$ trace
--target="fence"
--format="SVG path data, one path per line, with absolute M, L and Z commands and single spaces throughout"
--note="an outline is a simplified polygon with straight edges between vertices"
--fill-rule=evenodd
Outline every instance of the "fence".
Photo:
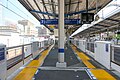
M 52 40 L 49 41 L 45 40 L 47 41 L 38 42 L 34 42 L 29 44 L 19 45 L 20 46 L 7 47 L 7 52 L 6 50 L 7 54 L 7 77 L 11 75 L 14 71 L 18 70 L 19 68 L 27 63 L 32 59 L 36 58 L 40 53 L 42 51 L 47 48 L 48 48 L 48 46 L 52 45 L 54 41 Z
M 47 48 L 49 45 L 53 44 L 53 41 L 46 41 L 48 40 L 40 42 L 35 42 L 28 44 L 21 45 L 17 46 L 9 47 L 7 49 L 7 69 L 9 69 L 17 64 L 17 63 L 22 62 L 24 64 L 26 61 L 24 61 L 28 58 L 29 58 L 27 61 L 30 60 L 32 58 L 34 58 L 34 55 L 36 56 L 38 54 L 33 54 L 34 53 L 38 50 Z

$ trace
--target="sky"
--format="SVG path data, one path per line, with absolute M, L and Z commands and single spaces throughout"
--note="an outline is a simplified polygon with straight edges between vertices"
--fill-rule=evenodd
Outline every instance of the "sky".
M 18 1 L 19 0 L 0 0 L 1 3 L 2 1 L 2 5 L 3 5 L 11 10 L 5 9 L 7 8 L 2 7 L 2 15 L 3 21 L 10 21 L 14 23 L 17 23 L 18 20 L 28 19 L 30 21 L 36 26 L 39 26 L 40 24 L 38 20 L 34 17 L 33 18 L 32 14 L 29 13 Z M 14 11 L 15 13 L 11 12 L 10 10 Z M 18 15 L 14 14 L 17 13 Z M 18 16 L 19 14 L 21 16 Z M 0 6 L 1 8 L 1 4 Z

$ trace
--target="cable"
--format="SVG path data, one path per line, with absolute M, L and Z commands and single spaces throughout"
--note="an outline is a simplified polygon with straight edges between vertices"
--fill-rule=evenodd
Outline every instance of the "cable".
M 12 12 L 22 18 L 25 19 L 25 18 L 20 15 L 7 7 L 0 3 L 0 5 Z
M 20 9 L 20 8 L 15 5 L 9 0 L 7 0 L 8 2 L 19 10 L 23 13 L 28 17 L 28 15 L 26 15 L 26 13 Z M 33 19 L 31 17 L 28 18 Z
M 0 4 L 0 5 L 13 13 L 22 18 L 26 20 L 29 20 L 25 18 L 19 14 L 9 8 L 7 7 L 9 6 L 6 6 L 1 3 Z M 29 16 L 25 14 L 21 9 L 16 6 L 11 2 L 7 0 L 7 1 L 19 10 L 23 13 L 28 17 Z M 29 17 L 33 22 L 34 20 L 33 19 Z
M 9 4 L 10 3 L 15 7 L 22 12 L 27 16 L 29 15 L 27 15 L 19 8 L 10 1 L 8 0 Z

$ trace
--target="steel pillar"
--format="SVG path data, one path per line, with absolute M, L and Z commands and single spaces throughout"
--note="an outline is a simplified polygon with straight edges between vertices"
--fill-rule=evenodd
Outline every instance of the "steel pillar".
M 56 67 L 66 67 L 66 63 L 64 61 L 64 46 L 65 38 L 64 25 L 64 0 L 58 0 L 58 4 L 59 14 L 59 25 L 58 23 L 59 30 L 58 28 L 59 40 L 58 38 L 59 43 L 58 46 L 59 48 L 58 53 L 59 51 L 58 56 L 58 61 L 56 65 Z

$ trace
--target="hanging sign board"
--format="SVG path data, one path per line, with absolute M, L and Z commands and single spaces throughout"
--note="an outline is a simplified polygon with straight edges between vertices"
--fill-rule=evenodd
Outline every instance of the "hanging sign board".
M 58 25 L 58 19 L 41 19 L 40 22 L 42 25 Z M 80 19 L 65 19 L 65 25 L 70 25 L 81 24 L 81 23 Z

